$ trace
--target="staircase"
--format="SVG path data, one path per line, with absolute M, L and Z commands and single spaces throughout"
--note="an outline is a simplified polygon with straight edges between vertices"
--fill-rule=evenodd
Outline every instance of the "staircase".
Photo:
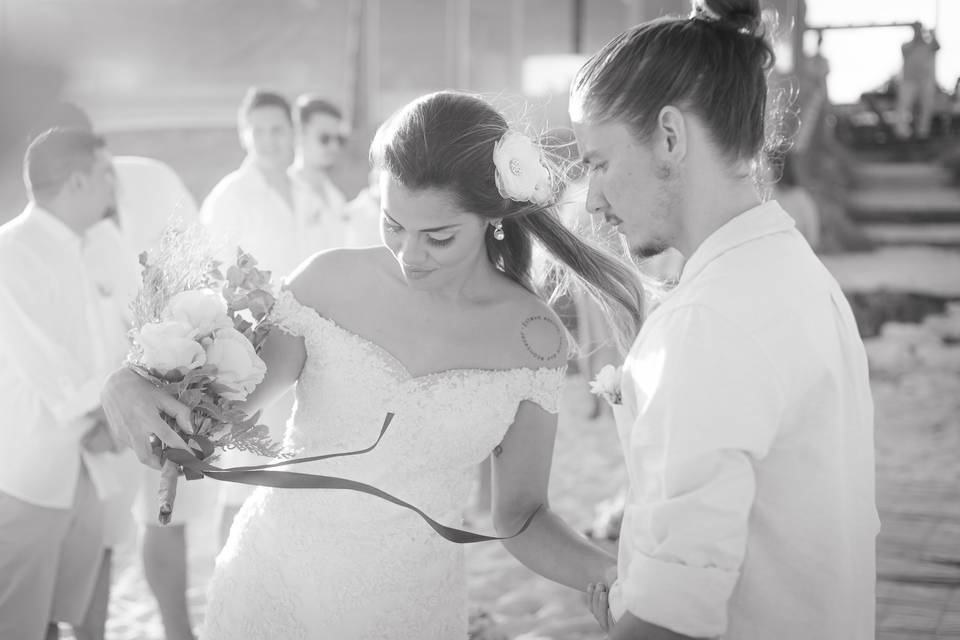
M 917 162 L 864 162 L 856 167 L 853 172 L 855 187 L 846 200 L 848 214 L 877 245 L 924 245 L 960 249 L 960 186 L 956 185 L 950 172 L 936 164 Z

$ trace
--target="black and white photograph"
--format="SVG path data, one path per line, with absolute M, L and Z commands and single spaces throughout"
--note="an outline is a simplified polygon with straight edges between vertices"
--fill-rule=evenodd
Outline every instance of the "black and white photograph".
M 0 0 L 0 640 L 960 640 L 960 0 Z

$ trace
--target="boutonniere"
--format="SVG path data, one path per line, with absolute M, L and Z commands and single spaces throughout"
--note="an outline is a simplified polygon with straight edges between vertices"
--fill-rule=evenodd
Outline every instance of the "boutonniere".
M 612 365 L 605 365 L 598 373 L 595 379 L 589 383 L 591 393 L 605 398 L 610 405 L 619 405 L 622 403 L 621 384 L 621 369 Z

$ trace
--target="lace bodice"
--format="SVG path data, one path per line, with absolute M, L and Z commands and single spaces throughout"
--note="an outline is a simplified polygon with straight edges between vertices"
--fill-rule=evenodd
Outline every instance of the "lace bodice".
M 456 369 L 415 377 L 394 356 L 380 346 L 345 329 L 298 302 L 290 291 L 283 291 L 271 317 L 284 332 L 303 337 L 308 355 L 297 386 L 295 415 L 285 435 L 284 445 L 301 456 L 360 449 L 374 442 L 387 412 L 396 416 L 381 444 L 368 455 L 327 460 L 316 467 L 325 473 L 347 477 L 380 486 L 385 483 L 399 490 L 412 481 L 420 486 L 411 497 L 429 501 L 431 507 L 459 507 L 465 498 L 452 476 L 480 462 L 500 443 L 522 400 L 530 400 L 555 414 L 563 370 L 518 368 L 507 370 Z
M 461 549 L 439 537 L 413 513 L 367 495 L 344 491 L 259 489 L 244 505 L 218 562 L 211 588 L 205 640 L 232 637 L 450 638 L 466 636 L 465 592 Z M 500 443 L 523 401 L 530 401 L 555 414 L 565 369 L 453 369 L 416 377 L 386 349 L 340 326 L 298 302 L 290 291 L 281 292 L 270 317 L 282 331 L 304 339 L 307 356 L 296 387 L 296 406 L 284 437 L 284 447 L 302 456 L 363 449 L 375 441 L 388 411 L 396 417 L 374 452 L 298 466 L 295 470 L 345 477 L 376 486 L 418 506 L 442 523 L 458 527 L 477 465 Z M 244 602 L 246 592 L 257 601 Z

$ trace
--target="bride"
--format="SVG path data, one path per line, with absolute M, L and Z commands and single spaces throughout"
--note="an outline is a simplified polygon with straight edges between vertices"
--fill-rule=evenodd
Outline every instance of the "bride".
M 262 352 L 268 375 L 248 400 L 250 412 L 268 404 L 295 383 L 296 409 L 285 435 L 285 447 L 305 456 L 363 448 L 376 439 L 385 412 L 397 415 L 381 443 L 369 454 L 320 462 L 312 471 L 369 483 L 413 503 L 442 523 L 457 523 L 469 493 L 474 467 L 493 451 L 493 523 L 499 535 L 514 533 L 540 507 L 525 533 L 502 543 L 518 560 L 547 578 L 584 592 L 589 583 L 610 582 L 616 561 L 577 534 L 548 508 L 548 483 L 557 422 L 557 403 L 568 353 L 565 331 L 532 282 L 531 259 L 534 239 L 557 261 L 594 291 L 629 340 L 640 323 L 643 292 L 633 269 L 578 239 L 557 221 L 553 187 L 537 146 L 509 128 L 502 115 L 484 101 L 463 93 L 440 92 L 414 100 L 380 129 L 370 152 L 381 172 L 383 246 L 325 252 L 312 257 L 291 276 L 271 315 L 281 328 L 271 335 Z M 336 490 L 318 491 L 260 488 L 244 505 L 216 562 L 202 636 L 205 640 L 252 638 L 450 639 L 467 637 L 467 616 L 463 549 L 440 538 L 413 513 L 364 494 Z M 146 438 L 154 432 L 171 446 L 184 446 L 157 416 L 158 409 L 185 421 L 188 410 L 125 369 L 114 373 L 102 396 L 107 416 L 127 436 L 143 462 L 152 462 Z

